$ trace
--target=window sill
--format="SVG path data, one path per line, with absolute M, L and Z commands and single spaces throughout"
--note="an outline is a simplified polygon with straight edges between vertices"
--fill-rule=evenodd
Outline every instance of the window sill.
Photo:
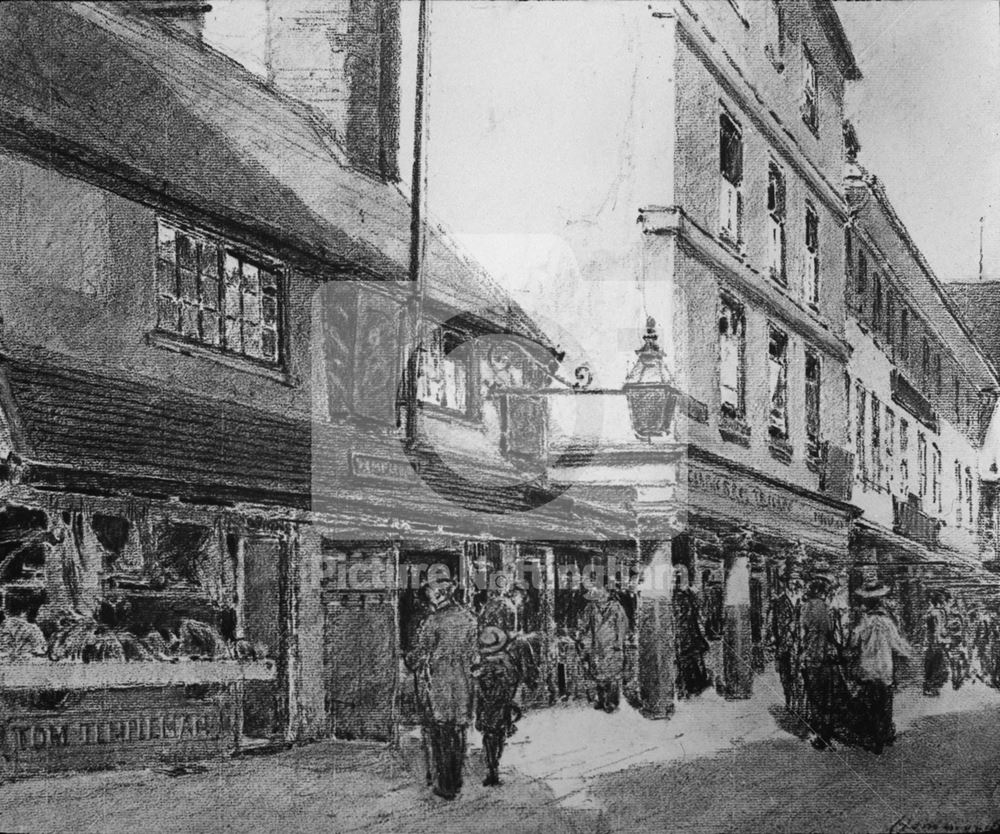
M 790 464 L 793 456 L 793 448 L 790 442 L 783 438 L 773 437 L 769 440 L 768 447 L 770 455 L 775 459 L 785 464 Z
M 745 259 L 744 242 L 741 240 L 735 239 L 724 229 L 720 229 L 718 235 L 718 240 L 720 244 L 734 255 L 741 260 Z
M 724 441 L 734 443 L 749 448 L 751 436 L 751 430 L 749 426 L 742 418 L 736 417 L 732 417 L 722 414 L 719 418 L 719 431 L 721 436 Z
M 206 359 L 239 371 L 267 378 L 291 387 L 299 385 L 299 380 L 280 366 L 267 366 L 248 358 L 196 343 L 165 331 L 155 330 L 147 333 L 146 339 L 148 344 L 186 356 Z

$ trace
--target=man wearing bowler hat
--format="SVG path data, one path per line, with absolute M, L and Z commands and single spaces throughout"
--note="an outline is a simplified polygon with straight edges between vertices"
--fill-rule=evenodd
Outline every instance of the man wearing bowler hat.
M 475 694 L 473 669 L 477 656 L 478 629 L 475 617 L 454 600 L 455 582 L 450 577 L 430 583 L 429 588 L 433 609 L 419 629 L 416 648 L 407 656 L 407 664 L 416 674 L 422 686 L 423 723 L 430 754 L 434 793 L 445 799 L 455 799 L 462 786 L 462 772 L 465 758 L 467 728 L 472 719 Z
M 910 656 L 912 651 L 908 643 L 902 638 L 885 605 L 885 598 L 891 590 L 876 579 L 870 579 L 855 593 L 862 606 L 862 617 L 850 636 L 850 645 L 859 652 L 858 675 L 860 690 L 856 703 L 857 713 L 857 727 L 863 745 L 876 754 L 881 753 L 885 745 L 891 744 L 896 736 L 892 718 L 894 667 L 895 655 Z

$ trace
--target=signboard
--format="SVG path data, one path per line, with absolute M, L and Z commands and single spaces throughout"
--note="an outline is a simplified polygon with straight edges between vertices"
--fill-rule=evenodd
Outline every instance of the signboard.
M 689 461 L 684 475 L 679 479 L 682 486 L 686 483 L 688 491 L 687 502 L 692 509 L 699 508 L 740 521 L 751 520 L 754 526 L 766 527 L 791 539 L 800 538 L 843 539 L 845 546 L 851 523 L 849 515 L 821 502 L 745 474 L 698 461 Z
M 231 692 L 205 699 L 189 698 L 171 690 L 140 689 L 136 690 L 116 690 L 82 694 L 82 702 L 64 709 L 15 711 L 0 723 L 5 776 L 18 776 L 51 771 L 80 770 L 166 761 L 179 761 L 221 755 L 231 750 L 235 743 L 234 701 Z
M 350 471 L 352 476 L 364 479 L 396 483 L 419 483 L 419 478 L 408 461 L 382 456 L 378 456 L 355 452 L 350 452 Z

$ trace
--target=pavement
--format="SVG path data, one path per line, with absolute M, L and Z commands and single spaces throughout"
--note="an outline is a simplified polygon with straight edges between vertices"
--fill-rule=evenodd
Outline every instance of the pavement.
M 895 711 L 900 740 L 881 756 L 843 747 L 822 753 L 783 730 L 775 716 L 781 696 L 775 675 L 759 675 L 751 700 L 727 701 L 710 692 L 680 704 L 670 720 L 649 721 L 627 706 L 610 716 L 579 703 L 561 704 L 526 714 L 504 757 L 501 788 L 482 788 L 484 768 L 477 738 L 472 739 L 465 787 L 459 799 L 450 803 L 432 796 L 423 783 L 423 760 L 418 733 L 403 735 L 398 748 L 328 740 L 275 754 L 201 763 L 188 769 L 123 771 L 40 777 L 4 785 L 0 793 L 0 830 L 7 832 L 177 832 L 316 831 L 359 832 L 597 832 L 822 831 L 826 832 L 987 830 L 1000 824 L 1000 693 L 981 685 L 944 690 L 939 698 L 924 698 L 916 688 L 898 694 Z

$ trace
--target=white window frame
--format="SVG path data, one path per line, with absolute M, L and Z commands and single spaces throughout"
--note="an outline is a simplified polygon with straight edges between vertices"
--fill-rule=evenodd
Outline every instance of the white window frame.
M 806 201 L 804 217 L 805 221 L 803 244 L 803 254 L 805 267 L 804 286 L 804 295 L 807 302 L 814 306 L 818 306 L 820 301 L 820 222 L 819 215 L 815 207 L 811 202 Z M 810 241 L 810 221 L 814 227 L 815 231 Z
M 741 124 L 724 108 L 720 112 L 719 128 L 720 198 L 719 218 L 720 235 L 726 240 L 738 246 L 742 244 L 743 210 L 743 176 L 744 139 Z M 733 133 L 738 139 L 738 161 L 732 178 L 727 174 L 724 155 L 726 128 L 726 122 L 732 127 Z
M 745 306 L 724 293 L 720 298 L 719 332 L 720 394 L 720 410 L 726 416 L 737 419 L 744 419 L 746 412 L 745 390 L 746 386 L 746 325 Z M 736 361 L 735 378 L 735 389 L 726 383 L 730 374 L 726 373 L 725 365 L 727 361 Z M 727 333 L 722 333 L 724 325 Z M 727 354 L 727 342 L 730 346 Z

